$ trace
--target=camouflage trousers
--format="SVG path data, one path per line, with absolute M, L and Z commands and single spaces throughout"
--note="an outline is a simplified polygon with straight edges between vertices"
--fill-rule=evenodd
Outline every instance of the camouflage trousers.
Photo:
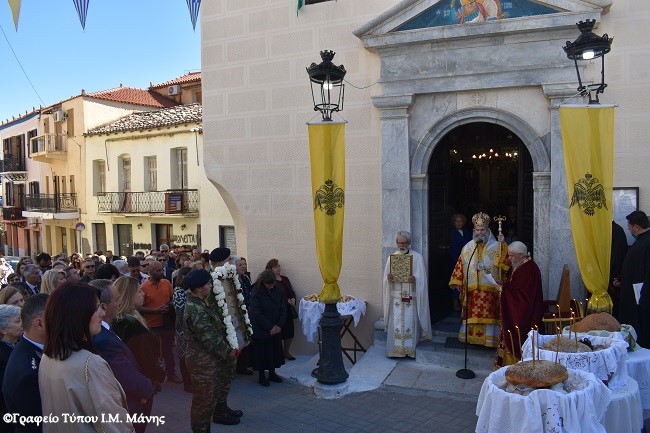
M 237 359 L 229 357 L 224 361 L 220 361 L 219 370 L 216 375 L 216 381 L 215 390 L 216 394 L 215 398 L 217 407 L 227 403 L 227 398 L 231 384 L 236 372 Z
M 216 404 L 217 390 L 217 377 L 222 367 L 223 362 L 201 350 L 194 341 L 189 341 L 186 356 L 186 365 L 191 377 L 193 391 L 190 422 L 193 433 L 202 433 L 210 430 L 211 418 Z

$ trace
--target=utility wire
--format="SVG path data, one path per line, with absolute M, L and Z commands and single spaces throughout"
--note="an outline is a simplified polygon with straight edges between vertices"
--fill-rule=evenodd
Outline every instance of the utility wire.
M 357 89 L 363 90 L 361 89 L 366 89 L 375 85 L 379 83 L 377 80 L 375 83 L 374 83 L 367 86 L 362 87 L 356 86 L 345 79 L 343 81 L 353 87 Z
M 33 84 L 22 65 L 11 44 L 1 24 L 0 25 L 0 29 L 10 49 L 22 71 L 30 85 L 34 91 L 39 100 L 41 101 L 41 105 L 46 105 L 35 88 Z

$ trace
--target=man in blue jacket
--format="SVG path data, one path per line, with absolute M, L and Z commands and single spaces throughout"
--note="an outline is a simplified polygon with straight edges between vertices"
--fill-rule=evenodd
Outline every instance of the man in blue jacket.
M 38 379 L 38 372 L 45 340 L 44 311 L 48 295 L 41 293 L 28 297 L 21 311 L 21 317 L 23 325 L 24 333 L 16 345 L 9 358 L 2 383 L 2 389 L 8 413 L 16 413 L 26 417 L 36 417 L 42 415 L 41 402 Z M 42 433 L 42 424 L 30 423 L 21 424 L 14 423 L 14 433 Z

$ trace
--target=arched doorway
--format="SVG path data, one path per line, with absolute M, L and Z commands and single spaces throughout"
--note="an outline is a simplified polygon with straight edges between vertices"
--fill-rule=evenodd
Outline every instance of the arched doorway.
M 446 317 L 452 310 L 452 294 L 447 285 L 455 258 L 450 257 L 449 249 L 452 214 L 463 213 L 469 221 L 467 226 L 471 228 L 471 216 L 482 210 L 494 218 L 498 215 L 507 216 L 509 206 L 514 217 L 513 232 L 509 240 L 517 239 L 528 245 L 529 251 L 533 251 L 533 223 L 534 219 L 533 198 L 533 164 L 531 156 L 523 141 L 511 130 L 495 123 L 479 121 L 458 126 L 446 133 L 436 145 L 430 158 L 427 175 L 428 181 L 428 203 L 429 287 L 431 316 L 434 323 Z M 498 226 L 495 222 L 491 227 L 496 237 Z

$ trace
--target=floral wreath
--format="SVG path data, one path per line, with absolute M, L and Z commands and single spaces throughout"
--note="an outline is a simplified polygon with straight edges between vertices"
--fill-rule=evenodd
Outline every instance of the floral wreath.
M 237 292 L 237 299 L 239 306 L 236 310 L 237 315 L 240 323 L 245 324 L 244 329 L 245 331 L 244 336 L 245 342 L 249 342 L 253 332 L 246 305 L 245 306 L 240 282 L 236 270 L 236 266 L 227 263 L 222 266 L 216 268 L 212 274 L 213 284 L 213 291 L 217 304 L 220 309 L 220 315 L 225 326 L 226 330 L 226 339 L 231 348 L 236 350 L 239 348 L 235 328 L 232 322 L 232 318 L 229 312 L 226 297 L 225 290 L 221 282 L 225 279 L 232 281 Z

